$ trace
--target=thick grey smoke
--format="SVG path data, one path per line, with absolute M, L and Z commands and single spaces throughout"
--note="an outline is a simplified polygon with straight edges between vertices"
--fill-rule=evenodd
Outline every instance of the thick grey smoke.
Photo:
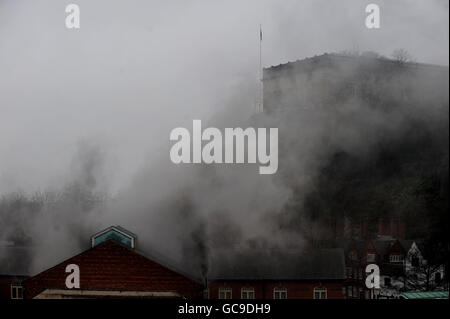
M 208 255 L 213 249 L 254 245 L 303 247 L 306 232 L 320 234 L 322 230 L 309 223 L 298 227 L 283 227 L 282 217 L 288 206 L 301 207 L 307 195 L 313 191 L 321 169 L 335 151 L 344 149 L 350 153 L 370 155 L 371 147 L 380 139 L 369 134 L 382 128 L 395 136 L 401 132 L 403 110 L 390 115 L 362 108 L 360 103 L 344 100 L 343 111 L 309 118 L 296 117 L 291 113 L 252 117 L 258 92 L 258 56 L 259 24 L 263 25 L 263 65 L 268 66 L 327 52 L 354 51 L 376 51 L 387 56 L 398 47 L 408 50 L 417 61 L 448 65 L 448 1 L 379 1 L 382 9 L 382 29 L 374 31 L 364 28 L 364 1 L 231 1 L 213 3 L 209 1 L 74 1 L 81 6 L 81 30 L 75 31 L 64 28 L 64 5 L 59 1 L 16 1 L 0 0 L 0 194 L 6 194 L 0 217 L 1 240 L 12 241 L 15 235 L 34 242 L 33 261 L 30 271 L 37 272 L 89 245 L 89 235 L 106 226 L 119 224 L 139 235 L 139 247 L 144 251 L 156 250 L 179 262 L 184 259 L 193 262 L 187 268 L 208 270 Z M 279 127 L 285 137 L 282 168 L 276 176 L 260 176 L 254 166 L 174 166 L 169 159 L 169 131 L 176 126 L 191 127 L 192 119 L 202 119 L 205 125 L 224 127 L 246 126 L 250 123 Z M 336 131 L 330 141 L 329 129 Z

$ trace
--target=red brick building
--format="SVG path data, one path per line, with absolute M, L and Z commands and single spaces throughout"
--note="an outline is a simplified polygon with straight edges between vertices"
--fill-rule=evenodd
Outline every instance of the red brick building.
M 214 258 L 208 279 L 208 295 L 212 299 L 344 299 L 345 264 L 343 251 L 339 249 L 323 249 L 321 250 L 309 250 L 301 252 L 297 250 L 254 250 L 243 252 L 228 252 Z
M 405 258 L 414 241 L 399 239 L 388 236 L 379 236 L 371 240 L 351 240 L 342 244 L 344 248 L 346 257 L 346 294 L 347 298 L 365 299 L 371 299 L 375 297 L 372 290 L 366 288 L 365 281 L 365 269 L 368 264 L 377 264 L 380 269 L 382 281 L 381 286 L 390 286 L 391 276 L 398 277 L 403 275 L 405 270 Z
M 128 231 L 115 225 L 95 234 L 91 239 L 91 248 L 48 269 L 29 278 L 10 276 L 2 276 L 1 288 L 2 298 L 10 298 L 13 294 L 17 298 L 53 299 L 70 298 L 185 298 L 192 299 L 205 297 L 212 299 L 333 299 L 344 298 L 345 267 L 344 254 L 341 249 L 304 250 L 296 249 L 279 250 L 267 249 L 252 249 L 244 251 L 212 251 L 209 260 L 209 267 L 206 281 L 187 274 L 159 258 L 149 258 L 136 250 L 136 236 Z
M 77 255 L 43 272 L 28 279 L 23 282 L 24 292 L 24 298 L 46 299 L 51 298 L 193 298 L 202 297 L 203 287 L 201 282 L 167 265 L 163 265 L 135 251 L 136 237 L 127 231 L 119 227 L 111 227 L 92 237 L 92 248 Z M 66 285 L 66 279 L 72 272 L 66 272 L 67 265 L 77 265 L 79 270 L 79 288 L 68 289 Z

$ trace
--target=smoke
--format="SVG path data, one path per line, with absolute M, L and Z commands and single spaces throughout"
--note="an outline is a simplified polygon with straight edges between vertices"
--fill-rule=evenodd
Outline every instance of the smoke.
M 21 191 L 2 195 L 0 202 L 0 224 L 2 231 L 0 240 L 6 244 L 5 253 L 2 257 L 0 264 L 2 271 L 18 274 L 35 272 L 52 263 L 56 263 L 63 257 L 69 257 L 75 250 L 88 248 L 90 235 L 99 229 L 90 223 L 91 215 L 101 214 L 101 206 L 105 204 L 107 197 L 105 189 L 99 188 L 101 179 L 103 155 L 97 145 L 84 141 L 80 141 L 78 150 L 72 162 L 72 179 L 60 189 L 49 189 L 31 194 L 27 194 Z M 7 266 L 10 262 L 16 263 L 15 267 Z M 63 240 L 65 245 L 60 245 Z
M 217 3 L 176 1 L 171 3 L 140 1 L 125 5 L 122 1 L 81 1 L 81 30 L 72 32 L 64 29 L 64 6 L 55 1 L 0 1 L 0 109 L 0 193 L 4 194 L 0 203 L 0 240 L 33 245 L 29 272 L 35 273 L 89 246 L 89 236 L 105 227 L 118 224 L 138 234 L 138 250 L 157 251 L 192 272 L 208 273 L 210 255 L 215 249 L 274 248 L 305 248 L 306 243 L 332 236 L 320 217 L 339 219 L 350 206 L 336 206 L 337 199 L 328 197 L 326 191 L 335 196 L 337 186 L 328 182 L 333 163 L 366 169 L 384 145 L 396 147 L 417 145 L 411 134 L 422 131 L 440 146 L 441 136 L 448 136 L 448 125 L 441 121 L 448 112 L 448 97 L 436 96 L 436 101 L 447 101 L 436 107 L 427 97 L 443 92 L 421 77 L 406 75 L 372 83 L 359 89 L 368 92 L 371 99 L 391 93 L 389 107 L 372 101 L 344 97 L 337 100 L 320 101 L 320 97 L 330 97 L 330 87 L 301 91 L 291 97 L 299 109 L 321 102 L 330 108 L 306 113 L 287 107 L 268 114 L 253 115 L 258 91 L 258 26 L 263 25 L 263 64 L 267 66 L 318 54 L 346 50 L 372 50 L 387 55 L 399 48 L 404 48 L 413 54 L 416 61 L 448 65 L 448 1 L 414 1 L 382 2 L 383 22 L 381 30 L 370 33 L 364 26 L 364 5 L 359 1 L 343 1 L 331 4 L 327 1 L 258 1 Z M 200 118 L 204 124 L 219 127 L 278 127 L 280 131 L 280 162 L 277 176 L 260 176 L 252 165 L 173 165 L 169 159 L 169 131 L 176 126 L 190 127 L 193 118 Z M 326 80 L 329 74 L 320 69 L 298 83 L 300 88 Z M 422 90 L 408 93 L 411 101 L 404 103 L 401 85 L 415 82 Z M 337 72 L 343 77 L 350 77 L 356 70 L 345 68 Z M 339 166 L 337 172 L 345 171 L 342 181 L 352 169 Z M 283 91 L 293 84 L 278 83 Z

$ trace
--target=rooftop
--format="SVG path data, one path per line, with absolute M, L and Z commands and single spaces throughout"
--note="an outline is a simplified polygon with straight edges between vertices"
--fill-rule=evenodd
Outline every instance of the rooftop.
M 407 292 L 401 293 L 401 297 L 405 299 L 449 299 L 449 291 L 426 291 L 424 292 Z
M 332 53 L 327 53 L 302 59 L 264 68 L 264 79 L 270 78 L 281 71 L 287 71 L 291 70 L 300 71 L 306 71 L 323 66 L 329 66 L 336 62 L 357 64 L 359 63 L 367 65 L 381 65 L 389 67 L 400 66 L 410 68 L 416 68 L 448 72 L 449 67 L 440 65 L 411 62 L 401 62 L 383 57 L 370 55 L 351 55 Z
M 243 251 L 237 251 L 215 252 L 211 259 L 211 265 L 208 279 L 213 280 L 292 280 L 339 280 L 345 278 L 345 271 L 344 254 L 342 249 L 326 249 L 310 251 L 301 251 L 293 249 L 284 250 L 278 249 L 266 250 L 249 250 Z

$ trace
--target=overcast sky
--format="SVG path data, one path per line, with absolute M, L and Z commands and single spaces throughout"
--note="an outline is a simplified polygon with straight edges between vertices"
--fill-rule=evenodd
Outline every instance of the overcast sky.
M 269 66 L 320 54 L 345 50 L 376 51 L 386 55 L 399 48 L 407 49 L 418 62 L 448 65 L 448 0 L 398 0 L 380 1 L 346 0 L 341 1 L 307 0 L 238 0 L 217 1 L 203 0 L 156 1 L 118 0 L 72 0 L 81 7 L 81 30 L 65 29 L 65 7 L 70 1 L 52 0 L 0 0 L 0 194 L 21 189 L 28 192 L 64 184 L 71 177 L 77 146 L 82 140 L 99 144 L 104 149 L 108 174 L 107 182 L 112 192 L 125 187 L 142 165 L 151 163 L 169 143 L 169 132 L 173 127 L 190 125 L 194 118 L 206 120 L 220 113 L 239 118 L 251 114 L 257 93 L 259 54 L 259 24 L 263 26 L 263 66 Z M 365 6 L 372 2 L 381 6 L 381 30 L 370 30 L 364 26 Z

